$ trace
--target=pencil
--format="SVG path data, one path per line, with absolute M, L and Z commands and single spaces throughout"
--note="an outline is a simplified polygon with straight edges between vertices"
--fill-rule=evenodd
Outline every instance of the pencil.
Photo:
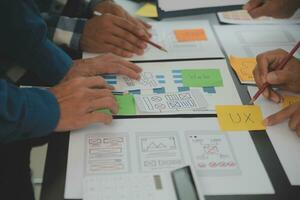
M 162 51 L 167 52 L 167 50 L 161 46 L 149 40 L 141 39 L 144 41 L 148 43 Z M 93 11 L 95 12 L 93 14 L 97 16 L 101 16 L 103 14 L 97 11 Z
M 275 69 L 276 70 L 282 70 L 284 67 L 293 56 L 296 51 L 297 51 L 300 46 L 300 41 L 298 41 L 298 42 L 295 46 L 290 52 L 278 65 Z M 266 83 L 263 84 L 262 88 L 257 91 L 257 92 L 253 97 L 249 103 L 249 104 L 253 104 L 257 99 L 264 91 L 266 88 L 270 86 L 270 84 L 266 82 Z

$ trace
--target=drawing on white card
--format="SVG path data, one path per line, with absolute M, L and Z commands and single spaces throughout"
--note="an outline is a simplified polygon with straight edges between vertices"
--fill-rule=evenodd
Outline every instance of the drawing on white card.
M 177 92 L 161 94 L 141 95 L 135 96 L 135 101 L 137 106 L 141 112 L 145 112 L 156 113 L 165 112 L 188 111 L 196 111 L 203 110 L 207 108 L 208 104 L 203 95 L 199 90 L 190 90 L 192 91 L 181 92 Z
M 241 174 L 238 164 L 235 158 L 234 153 L 229 140 L 227 136 L 226 132 L 214 131 L 186 131 L 186 136 L 188 143 L 189 148 L 192 158 L 193 164 L 199 176 L 214 176 L 219 175 L 221 176 Z
M 245 44 L 263 44 L 286 43 L 290 43 L 295 42 L 295 40 L 292 35 L 288 32 L 280 30 L 276 31 L 276 32 L 268 30 L 259 30 L 254 31 L 240 31 L 236 32 L 236 34 L 240 41 L 241 42 Z
M 145 172 L 158 171 L 163 171 L 170 170 L 183 165 L 183 162 L 177 134 L 177 132 L 166 132 L 146 133 L 137 133 L 137 138 L 139 149 L 139 159 L 141 171 Z
M 124 172 L 128 172 L 129 168 L 128 157 L 128 141 L 127 136 L 123 134 L 121 135 L 113 135 L 109 136 L 107 135 L 98 135 L 95 134 L 87 136 L 86 147 L 86 174 L 94 174 Z

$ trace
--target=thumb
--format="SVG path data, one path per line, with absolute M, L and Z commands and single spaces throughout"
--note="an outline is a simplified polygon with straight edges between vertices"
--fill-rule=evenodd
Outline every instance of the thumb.
M 251 17 L 256 18 L 263 16 L 269 16 L 269 9 L 267 5 L 268 4 L 264 4 L 256 8 L 252 8 L 254 9 L 248 11 L 251 16 Z
M 272 115 L 271 115 L 264 120 L 264 124 L 268 126 L 272 126 L 282 122 L 286 119 L 290 117 L 294 112 L 296 107 L 294 106 L 298 106 L 295 104 L 293 104 L 289 106 L 276 113 Z
M 267 81 L 269 84 L 276 85 L 284 84 L 288 82 L 288 76 L 287 71 L 283 70 L 276 70 L 278 71 L 273 71 L 267 74 Z

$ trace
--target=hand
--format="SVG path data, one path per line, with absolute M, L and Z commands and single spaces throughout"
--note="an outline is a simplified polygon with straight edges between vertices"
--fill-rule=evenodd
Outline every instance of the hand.
M 300 92 L 300 62 L 293 58 L 288 62 L 282 70 L 275 70 L 275 69 L 281 61 L 288 53 L 283 50 L 279 49 L 277 50 L 269 51 L 265 53 L 258 55 L 256 59 L 257 61 L 257 65 L 253 72 L 254 78 L 258 87 L 261 88 L 263 84 L 267 82 L 272 85 L 275 85 L 282 89 L 292 92 Z M 267 88 L 264 92 L 263 95 L 267 98 L 275 102 L 279 103 L 282 101 L 282 97 L 275 91 L 271 88 Z
M 132 17 L 127 11 L 117 4 L 110 0 L 105 0 L 98 4 L 94 7 L 94 10 L 99 12 L 103 14 L 109 13 L 113 15 L 118 16 L 122 18 L 127 20 L 135 25 L 140 29 L 144 29 L 144 30 L 150 38 L 152 34 L 147 31 L 152 27 L 149 24 L 137 18 Z
M 61 132 L 73 130 L 82 128 L 92 123 L 101 122 L 107 124 L 112 122 L 112 116 L 100 112 L 96 112 L 96 110 L 101 109 L 108 109 L 112 111 L 110 112 L 117 113 L 118 111 L 118 107 L 114 97 L 109 89 L 106 88 L 107 84 L 106 84 L 105 80 L 100 77 L 93 77 L 85 78 L 81 77 L 64 82 L 48 90 L 52 92 L 57 99 L 60 109 L 60 118 L 57 126 L 55 129 L 56 132 Z
M 139 79 L 140 77 L 139 73 L 143 70 L 140 68 L 135 64 L 127 61 L 112 54 L 105 54 L 107 55 L 100 56 L 93 58 L 78 60 L 74 61 L 73 65 L 63 80 L 64 81 L 79 77 L 87 77 L 100 75 L 105 74 L 120 74 L 125 75 L 133 79 Z
M 81 48 L 85 51 L 89 52 L 100 53 L 105 53 L 109 52 L 124 57 L 131 57 L 135 54 L 140 55 L 144 54 L 144 50 L 147 46 L 147 43 L 143 40 L 149 40 L 149 36 L 146 31 L 130 21 L 121 17 L 110 14 L 105 14 L 93 17 L 87 21 L 82 34 L 80 41 Z
M 294 13 L 300 6 L 300 1 L 298 0 L 250 0 L 244 7 L 245 11 L 246 9 L 252 17 L 255 18 L 263 16 L 268 16 L 276 18 L 287 18 L 291 17 Z
M 300 135 L 300 102 L 293 104 L 285 108 L 279 112 L 270 116 L 264 120 L 265 125 L 270 126 L 277 124 L 289 118 L 289 126 L 291 130 L 296 131 L 299 137 Z

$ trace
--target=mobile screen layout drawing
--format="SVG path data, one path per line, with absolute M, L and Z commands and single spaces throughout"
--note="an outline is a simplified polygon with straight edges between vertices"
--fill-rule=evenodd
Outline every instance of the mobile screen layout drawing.
M 148 46 L 145 50 L 144 55 L 140 56 L 135 55 L 131 58 L 125 58 L 132 61 L 141 61 L 166 60 L 183 59 L 206 58 L 225 58 L 218 44 L 210 25 L 208 21 L 194 20 L 185 20 L 187 21 L 175 22 L 167 21 L 153 22 L 149 22 L 152 26 L 151 30 L 152 36 L 151 41 L 156 43 L 165 48 L 169 52 L 164 52 L 148 44 Z M 96 56 L 100 54 L 87 53 L 83 52 L 83 58 L 90 58 Z
M 182 200 L 204 200 L 204 196 L 194 175 L 193 169 L 189 166 L 187 166 L 170 172 L 153 174 L 144 174 L 140 173 L 121 175 L 106 175 L 102 176 L 86 177 L 83 183 L 84 191 L 83 200 L 142 200 L 175 200 L 173 199 Z
M 226 52 L 227 56 L 247 57 L 251 57 L 255 58 L 259 54 L 268 51 L 280 48 L 289 52 L 294 46 L 300 38 L 300 26 L 290 25 L 274 25 L 270 26 L 266 25 L 228 25 L 226 26 L 214 26 L 214 30 L 215 29 Z M 295 53 L 295 57 L 300 58 L 300 52 L 299 50 Z

